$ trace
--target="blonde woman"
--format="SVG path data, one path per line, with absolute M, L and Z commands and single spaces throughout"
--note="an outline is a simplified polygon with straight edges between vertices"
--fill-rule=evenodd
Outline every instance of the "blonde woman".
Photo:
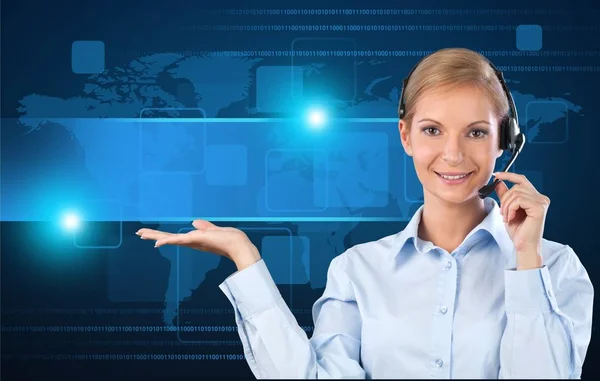
M 195 230 L 186 234 L 173 234 L 142 228 L 137 234 L 160 245 L 181 245 L 222 255 L 234 261 L 238 270 L 219 286 L 232 304 L 246 360 L 256 378 L 580 378 L 592 330 L 593 288 L 587 273 L 570 246 L 543 239 L 544 224 L 550 200 L 542 194 L 522 175 L 504 172 L 496 173 L 499 206 L 494 199 L 477 193 L 491 179 L 496 160 L 502 155 L 501 124 L 509 112 L 509 97 L 501 79 L 486 58 L 468 49 L 454 48 L 435 52 L 417 64 L 404 88 L 399 133 L 405 152 L 412 158 L 423 189 L 424 202 L 402 232 L 353 247 L 331 260 L 324 293 L 313 305 L 314 331 L 311 338 L 302 330 L 278 290 L 258 250 L 241 230 L 216 226 L 205 220 L 194 221 Z M 503 179 L 514 184 L 509 190 Z

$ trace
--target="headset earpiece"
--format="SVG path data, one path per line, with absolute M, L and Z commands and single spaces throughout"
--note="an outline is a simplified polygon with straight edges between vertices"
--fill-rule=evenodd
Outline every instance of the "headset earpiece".
M 510 151 L 508 152 L 514 153 L 517 148 L 517 141 L 520 134 L 520 130 L 517 121 L 513 117 L 508 116 L 503 119 L 501 124 L 500 133 L 500 149 Z
M 502 150 L 511 151 L 512 153 L 512 141 L 515 140 L 511 137 L 512 133 L 511 121 L 509 116 L 505 116 L 502 120 L 500 124 L 500 128 L 499 135 L 500 139 L 500 144 L 499 148 Z
M 398 113 L 399 115 L 399 119 L 404 119 L 405 115 L 404 92 L 406 88 L 408 83 L 408 79 L 410 78 L 410 73 L 409 75 L 403 82 L 403 86 L 400 94 L 399 103 Z M 411 69 L 411 75 L 413 70 L 414 72 L 414 67 L 412 71 Z

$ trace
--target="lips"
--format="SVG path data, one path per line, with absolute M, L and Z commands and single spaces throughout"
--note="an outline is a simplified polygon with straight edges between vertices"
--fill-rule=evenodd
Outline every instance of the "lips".
M 445 179 L 450 180 L 459 180 L 464 178 L 471 174 L 473 172 L 435 172 L 437 175 Z
M 450 173 L 446 172 L 438 173 L 440 172 L 435 172 L 438 177 L 443 184 L 451 186 L 455 186 L 466 183 L 472 174 L 474 172 L 456 172 Z

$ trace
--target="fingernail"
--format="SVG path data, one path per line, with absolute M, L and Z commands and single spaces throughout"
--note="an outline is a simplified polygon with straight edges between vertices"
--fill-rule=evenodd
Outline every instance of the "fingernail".
M 498 172 L 494 172 L 493 174 L 492 172 L 492 176 L 496 177 L 497 173 Z

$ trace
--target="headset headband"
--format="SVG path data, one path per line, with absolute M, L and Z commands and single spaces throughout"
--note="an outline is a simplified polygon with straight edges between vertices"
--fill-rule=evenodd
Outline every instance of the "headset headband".
M 509 108 L 509 113 L 508 117 L 518 121 L 518 117 L 517 110 L 512 96 L 504 79 L 503 73 L 497 69 L 497 67 L 488 59 L 486 57 L 482 56 L 493 70 L 499 81 L 508 100 Z M 409 80 L 413 73 L 419 65 L 427 56 L 425 56 L 415 65 L 404 80 L 403 83 L 403 87 L 401 92 L 399 106 L 399 111 L 398 109 L 400 120 L 404 117 L 405 110 L 405 106 L 404 93 L 409 81 Z

